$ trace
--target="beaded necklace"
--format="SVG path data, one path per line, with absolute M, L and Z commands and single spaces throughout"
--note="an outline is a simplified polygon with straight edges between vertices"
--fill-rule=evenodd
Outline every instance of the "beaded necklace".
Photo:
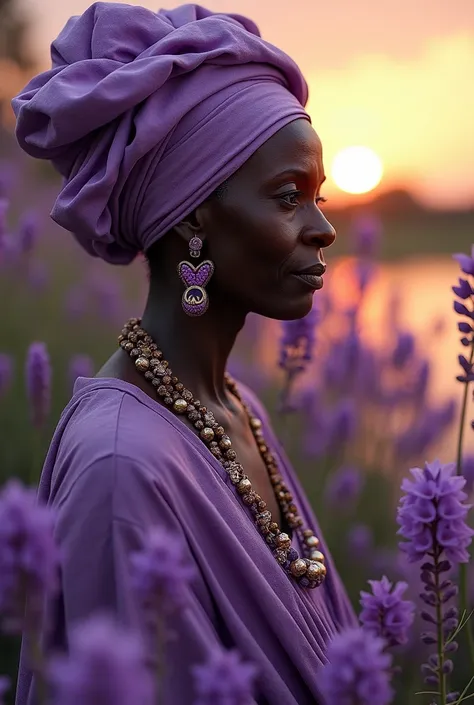
M 236 383 L 227 373 L 225 379 L 227 388 L 241 403 L 248 419 L 251 430 L 266 468 L 281 511 L 289 527 L 295 530 L 303 547 L 303 557 L 291 546 L 290 535 L 281 531 L 268 509 L 265 501 L 252 489 L 252 485 L 237 457 L 230 438 L 216 420 L 212 411 L 203 406 L 172 372 L 167 361 L 152 338 L 141 326 L 141 318 L 131 318 L 122 330 L 118 338 L 119 345 L 127 352 L 134 361 L 135 366 L 154 387 L 159 398 L 177 415 L 186 415 L 198 432 L 201 439 L 224 468 L 241 501 L 251 510 L 257 527 L 276 559 L 288 576 L 304 588 L 317 588 L 326 577 L 325 557 L 319 549 L 319 540 L 310 528 L 303 528 L 303 521 L 293 501 L 292 495 L 278 470 L 277 461 L 264 440 L 261 420 L 254 415 L 239 393 Z

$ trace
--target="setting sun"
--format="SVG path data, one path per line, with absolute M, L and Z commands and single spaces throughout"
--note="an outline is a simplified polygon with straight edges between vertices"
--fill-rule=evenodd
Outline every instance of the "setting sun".
M 373 189 L 380 183 L 383 171 L 382 162 L 375 152 L 367 147 L 363 146 L 351 146 L 340 151 L 334 158 L 331 171 L 333 179 L 337 186 L 342 190 L 349 193 L 360 194 L 368 192 Z

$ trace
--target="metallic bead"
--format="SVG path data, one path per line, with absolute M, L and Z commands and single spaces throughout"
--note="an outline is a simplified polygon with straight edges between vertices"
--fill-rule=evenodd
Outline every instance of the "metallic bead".
M 173 405 L 173 409 L 178 413 L 180 414 L 184 413 L 187 409 L 187 403 L 184 399 L 180 398 L 179 398 L 177 399 L 176 399 Z
M 271 481 L 273 485 L 276 485 L 281 484 L 282 480 L 282 476 L 280 474 L 276 474 L 271 477 Z
M 151 382 L 154 387 L 156 388 L 160 388 L 161 384 L 161 381 L 159 379 L 155 378 L 151 381 Z
M 239 494 L 246 494 L 251 491 L 252 487 L 252 485 L 250 481 L 247 477 L 243 477 L 245 478 L 242 478 L 237 486 L 237 490 Z
M 121 329 L 121 335 L 122 335 L 124 339 L 128 339 L 129 329 L 125 327 Z
M 168 385 L 171 383 L 171 376 L 168 374 L 166 374 L 162 379 L 163 384 Z
M 125 343 L 124 348 L 127 352 L 129 352 L 134 348 L 134 344 L 130 342 L 126 342 L 128 343 Z
M 325 564 L 324 563 L 325 561 L 325 557 L 324 555 L 320 550 L 316 549 L 312 549 L 309 554 L 309 556 L 310 560 Z
M 188 419 L 192 422 L 197 421 L 199 418 L 199 414 L 195 409 L 194 411 L 190 411 L 188 414 Z
M 228 435 L 223 435 L 225 436 L 222 436 L 219 442 L 219 445 L 222 450 L 226 450 L 230 449 L 232 445 L 232 441 Z
M 165 387 L 168 393 L 170 394 L 174 391 L 174 387 L 170 384 L 165 384 Z
M 262 512 L 267 508 L 267 504 L 263 499 L 259 499 L 258 502 L 258 509 L 261 513 Z
M 258 447 L 261 454 L 265 453 L 268 449 L 267 445 L 263 443 L 261 445 L 260 443 Z
M 291 544 L 291 540 L 287 533 L 280 533 L 276 538 L 275 542 L 278 547 L 281 548 L 290 548 Z
M 280 549 L 278 549 L 274 551 L 274 555 L 278 563 L 282 565 L 286 562 L 287 558 L 287 551 Z
M 304 538 L 308 538 L 312 536 L 313 536 L 313 531 L 310 529 L 305 529 L 302 533 L 302 534 Z
M 275 533 L 279 531 L 279 527 L 277 523 L 276 522 L 272 522 L 269 527 L 272 532 Z
M 262 425 L 262 423 L 260 419 L 256 417 L 252 416 L 250 419 L 250 423 L 251 427 L 255 429 L 259 429 Z
M 271 512 L 267 510 L 265 510 L 265 511 L 259 514 L 256 518 L 257 523 L 260 525 L 270 524 L 272 519 Z
M 189 402 L 193 399 L 193 395 L 191 391 L 190 393 L 190 390 L 186 389 L 183 388 L 182 393 L 183 398 L 187 401 Z
M 153 340 L 150 335 L 146 334 L 145 333 L 144 339 L 143 337 L 145 343 L 148 344 L 152 343 L 153 341 Z
M 293 576 L 298 577 L 305 575 L 307 568 L 305 561 L 302 559 L 298 558 L 290 564 L 290 571 Z
M 200 434 L 201 438 L 207 442 L 209 442 L 213 440 L 214 436 L 214 432 L 210 427 L 206 427 L 202 429 Z
M 324 564 L 315 561 L 311 561 L 308 567 L 306 572 L 306 576 L 309 580 L 313 580 L 321 582 L 325 579 L 326 573 L 326 568 Z
M 153 373 L 149 370 L 145 372 L 144 376 L 148 381 L 152 381 L 154 378 Z
M 310 548 L 316 548 L 318 547 L 320 542 L 318 538 L 315 535 L 305 538 L 305 544 Z
M 136 334 L 137 333 L 129 333 L 128 335 L 128 339 L 130 342 L 137 343 L 138 338 Z
M 199 419 L 195 421 L 194 425 L 197 430 L 202 430 L 204 427 L 204 422 Z
M 235 460 L 237 456 L 235 451 L 232 449 L 228 449 L 225 454 L 227 459 L 231 460 Z
M 201 404 L 200 400 L 196 399 L 194 400 L 194 404 L 197 410 L 198 409 L 199 409 L 201 405 Z
M 217 447 L 215 447 L 210 449 L 211 453 L 217 458 L 219 459 L 220 458 L 222 454 L 220 449 Z
M 174 401 L 178 400 L 180 397 L 180 396 L 179 392 L 175 391 L 171 394 L 171 395 Z
M 122 334 L 120 335 L 119 335 L 117 339 L 120 344 L 124 339 L 125 341 L 125 336 Z
M 215 433 L 217 437 L 221 437 L 224 436 L 225 432 L 225 429 L 221 426 L 219 424 L 215 430 Z
M 137 325 L 139 323 L 139 319 L 137 317 L 133 317 L 129 319 L 129 325 L 132 326 Z
M 172 376 L 172 380 L 171 381 L 173 385 L 175 385 L 179 384 L 179 381 L 177 377 L 176 376 Z
M 149 368 L 149 363 L 147 359 L 143 357 L 138 357 L 135 361 L 135 365 L 138 370 L 144 372 L 148 370 Z
M 173 404 L 173 398 L 170 396 L 165 396 L 164 398 L 164 402 L 166 405 L 170 405 Z
M 226 469 L 233 484 L 238 484 L 242 478 L 243 474 L 243 466 L 239 463 L 233 462 L 228 465 Z
M 253 490 L 251 490 L 251 491 L 243 496 L 243 501 L 246 505 L 250 505 L 254 503 L 256 501 L 257 497 L 257 493 Z
M 166 394 L 168 394 L 165 386 L 161 384 L 158 387 L 157 391 L 159 395 L 163 397 L 168 395 Z M 158 381 L 157 379 L 156 381 Z M 155 383 L 155 380 L 154 381 Z
M 141 349 L 143 356 L 147 357 L 147 358 L 151 356 L 152 352 L 150 348 L 147 346 L 143 346 Z
M 154 373 L 158 375 L 162 375 L 166 374 L 166 367 L 162 365 L 162 364 L 158 359 L 154 358 L 153 357 L 150 361 L 150 369 L 152 369 Z
M 162 352 L 159 350 L 155 350 L 153 353 L 153 357 L 158 360 L 162 358 L 163 356 Z

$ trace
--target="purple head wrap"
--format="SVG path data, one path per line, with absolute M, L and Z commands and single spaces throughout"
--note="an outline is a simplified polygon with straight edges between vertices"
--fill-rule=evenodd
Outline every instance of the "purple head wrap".
M 287 54 L 262 39 L 257 26 L 249 19 L 237 14 L 214 13 L 194 3 L 155 13 L 139 6 L 97 1 L 80 16 L 71 17 L 51 47 L 52 68 L 34 77 L 11 102 L 17 119 L 16 134 L 20 146 L 33 157 L 50 160 L 63 177 L 63 185 L 51 213 L 53 220 L 71 232 L 89 253 L 116 264 L 127 264 L 195 209 L 221 183 L 234 173 L 264 142 L 286 124 L 298 118 L 310 119 L 304 108 L 308 98 L 308 87 L 297 65 Z

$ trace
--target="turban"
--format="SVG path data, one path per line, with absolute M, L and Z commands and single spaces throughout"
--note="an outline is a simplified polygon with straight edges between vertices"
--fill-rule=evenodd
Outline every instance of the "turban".
M 64 180 L 51 212 L 52 219 L 71 233 L 90 254 L 115 264 L 128 264 L 199 205 L 223 182 L 239 169 L 262 144 L 286 124 L 298 118 L 310 119 L 304 108 L 308 98 L 308 86 L 297 64 L 284 52 L 262 39 L 258 28 L 249 18 L 236 14 L 215 13 L 197 4 L 184 4 L 172 10 L 153 11 L 134 5 L 96 2 L 80 16 L 71 17 L 51 46 L 52 68 L 34 77 L 11 102 L 16 116 L 16 138 L 23 149 L 33 157 L 50 160 Z

